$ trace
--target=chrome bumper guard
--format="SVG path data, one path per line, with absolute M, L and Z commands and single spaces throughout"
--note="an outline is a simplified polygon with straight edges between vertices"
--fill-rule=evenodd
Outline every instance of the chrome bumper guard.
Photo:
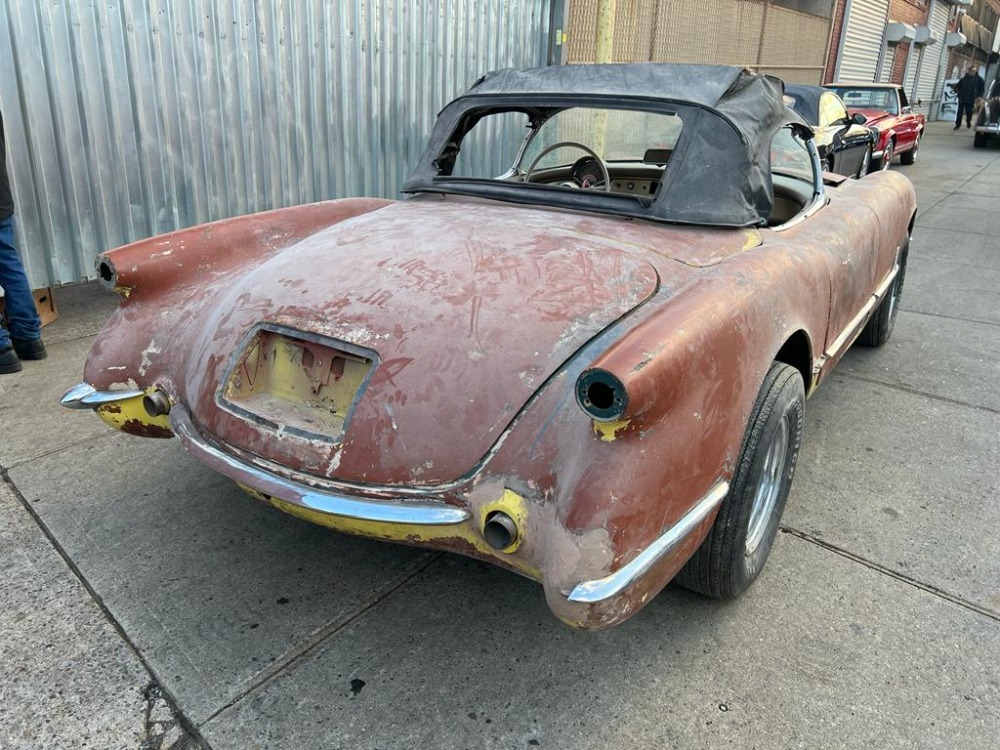
M 401 497 L 378 500 L 369 500 L 345 495 L 282 478 L 246 463 L 214 447 L 199 434 L 184 406 L 176 405 L 170 410 L 171 428 L 185 449 L 200 461 L 238 483 L 246 485 L 262 493 L 307 510 L 335 517 L 382 523 L 427 526 L 446 526 L 464 523 L 471 517 L 467 510 L 448 505 L 441 501 L 413 500 Z
M 720 504 L 728 492 L 729 484 L 725 481 L 720 481 L 686 514 L 682 518 L 631 561 L 606 577 L 578 584 L 567 597 L 569 601 L 588 604 L 603 601 L 618 594 L 649 571 L 660 559 L 672 550 Z
M 64 394 L 59 403 L 64 407 L 72 409 L 93 409 L 103 405 L 138 397 L 145 396 L 144 390 L 129 390 L 99 391 L 87 383 L 79 383 Z
M 469 511 L 439 501 L 417 500 L 401 497 L 378 500 L 361 499 L 282 478 L 238 459 L 213 446 L 200 435 L 185 407 L 177 404 L 170 411 L 171 429 L 187 451 L 206 465 L 240 484 L 304 509 L 331 516 L 365 521 L 423 526 L 446 526 L 464 523 L 471 517 Z M 604 578 L 580 582 L 569 594 L 568 601 L 586 604 L 597 603 L 614 597 L 640 578 L 688 536 L 723 500 L 729 489 L 728 481 L 719 481 L 689 512 L 628 563 Z M 86 383 L 81 383 L 68 391 L 59 402 L 67 408 L 86 409 L 144 395 L 144 391 L 98 391 Z

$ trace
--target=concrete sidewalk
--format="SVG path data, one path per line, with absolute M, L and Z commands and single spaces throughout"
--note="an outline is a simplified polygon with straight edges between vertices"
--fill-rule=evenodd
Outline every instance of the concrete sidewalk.
M 536 583 L 466 559 L 338 535 L 255 503 L 222 478 L 186 456 L 173 441 L 139 440 L 108 431 L 92 414 L 61 410 L 56 399 L 80 377 L 85 352 L 116 299 L 91 285 L 59 291 L 60 319 L 45 331 L 51 358 L 0 379 L 0 566 L 0 748 L 533 748 L 997 748 L 1000 741 L 1000 228 L 1000 148 L 972 149 L 971 133 L 933 122 L 914 167 L 893 166 L 916 184 L 920 205 L 899 318 L 891 342 L 880 350 L 853 349 L 808 405 L 804 448 L 781 534 L 761 581 L 741 600 L 721 605 L 672 586 L 627 624 L 604 634 L 573 633 L 550 615 Z

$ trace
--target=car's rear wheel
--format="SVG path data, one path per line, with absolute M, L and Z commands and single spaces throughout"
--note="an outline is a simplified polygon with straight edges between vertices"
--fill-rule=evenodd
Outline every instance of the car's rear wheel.
M 987 142 L 987 137 L 985 133 L 975 133 L 973 144 L 975 148 L 982 148 L 986 146 Z
M 918 136 L 912 148 L 908 151 L 901 154 L 900 159 L 901 164 L 906 165 L 911 165 L 915 163 L 921 140 L 921 136 Z
M 858 338 L 858 343 L 865 346 L 878 347 L 883 345 L 887 342 L 891 335 L 898 310 L 903 287 L 906 267 L 907 245 L 903 246 L 901 253 L 900 266 L 896 276 L 891 284 L 887 293 L 880 302 L 875 312 L 863 329 Z
M 894 155 L 894 142 L 890 139 L 884 151 L 881 159 L 880 168 L 883 171 L 888 170 Z
M 752 411 L 730 489 L 704 542 L 677 576 L 677 582 L 694 591 L 719 599 L 734 599 L 748 588 L 758 577 L 770 553 L 787 499 L 800 447 L 804 415 L 804 386 L 801 374 L 792 366 L 777 362 L 772 364 L 762 385 Z
M 855 178 L 859 179 L 865 176 L 869 173 L 871 166 L 872 152 L 872 148 L 868 147 L 863 155 L 862 160 Z

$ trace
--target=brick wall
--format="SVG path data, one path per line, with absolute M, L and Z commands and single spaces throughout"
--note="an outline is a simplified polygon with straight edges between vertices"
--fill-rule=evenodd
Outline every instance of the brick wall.
M 891 0 L 889 10 L 889 22 L 905 23 L 915 27 L 927 25 L 929 6 L 928 0 Z M 903 83 L 910 46 L 909 42 L 904 42 L 896 46 L 890 81 L 894 83 Z M 887 49 L 887 54 L 893 54 L 893 45 Z
M 837 58 L 840 42 L 843 32 L 843 23 L 846 4 L 846 0 L 837 0 L 832 23 L 832 31 L 826 69 L 822 83 L 829 83 L 834 81 Z

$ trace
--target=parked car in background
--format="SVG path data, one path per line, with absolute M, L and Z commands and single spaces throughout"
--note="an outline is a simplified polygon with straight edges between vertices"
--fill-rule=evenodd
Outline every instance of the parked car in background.
M 977 117 L 973 145 L 977 148 L 985 147 L 990 138 L 1000 138 L 1000 78 L 996 78 L 992 83 Z
M 888 172 L 857 181 L 823 174 L 810 126 L 784 103 L 781 81 L 736 67 L 644 64 L 557 66 L 490 73 L 442 110 L 401 200 L 351 198 L 235 218 L 134 243 L 98 256 L 98 277 L 122 299 L 88 354 L 83 381 L 63 397 L 64 406 L 95 410 L 107 423 L 135 436 L 176 437 L 190 454 L 281 511 L 349 533 L 461 553 L 513 570 L 541 583 L 552 612 L 572 627 L 601 630 L 633 616 L 674 577 L 690 589 L 724 600 L 740 595 L 759 576 L 777 534 L 800 448 L 806 396 L 821 384 L 854 341 L 878 347 L 890 337 L 898 306 L 917 201 L 907 178 Z
M 865 124 L 878 130 L 879 138 L 873 156 L 877 168 L 888 169 L 893 158 L 899 156 L 901 164 L 909 165 L 915 162 L 926 123 L 925 115 L 913 112 L 902 87 L 898 84 L 846 83 L 837 82 L 825 86 L 840 96 L 852 116 L 859 113 L 866 118 Z
M 859 178 L 868 174 L 879 136 L 878 131 L 862 124 L 867 119 L 862 115 L 850 115 L 845 105 L 837 94 L 821 87 L 786 83 L 785 92 L 786 103 L 802 116 L 813 129 L 815 141 L 823 167 L 828 172 Z

